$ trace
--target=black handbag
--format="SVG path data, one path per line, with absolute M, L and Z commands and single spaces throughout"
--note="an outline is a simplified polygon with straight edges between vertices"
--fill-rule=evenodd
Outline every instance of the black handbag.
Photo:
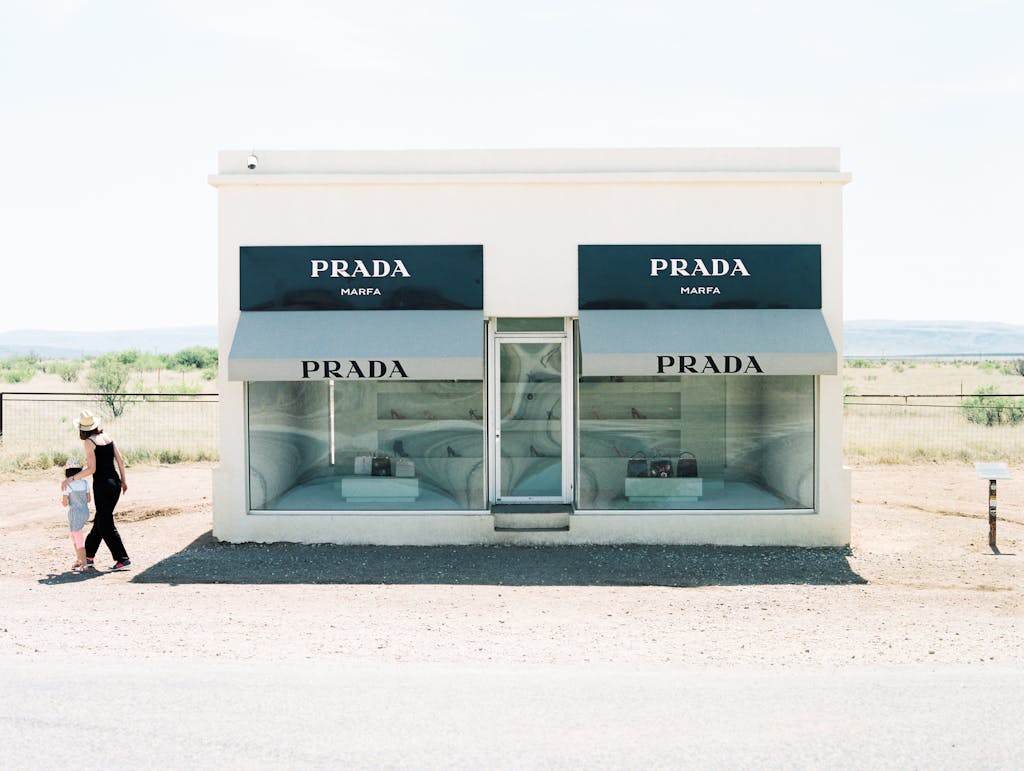
M 386 455 L 376 455 L 372 458 L 371 465 L 371 476 L 388 477 L 392 476 L 392 466 L 390 457 Z
M 649 465 L 644 451 L 638 451 L 631 456 L 627 462 L 627 477 L 645 477 L 649 476 Z
M 668 458 L 661 457 L 650 461 L 650 476 L 656 478 L 668 478 L 673 476 L 673 466 L 672 461 Z
M 691 452 L 681 452 L 677 463 L 677 477 L 699 477 L 697 457 Z

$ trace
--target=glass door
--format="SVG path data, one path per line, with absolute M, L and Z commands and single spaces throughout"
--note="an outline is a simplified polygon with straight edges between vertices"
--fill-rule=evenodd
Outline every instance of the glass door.
M 493 339 L 491 375 L 492 391 L 492 469 L 491 478 L 492 500 L 499 503 L 538 502 L 566 503 L 572 501 L 572 464 L 571 357 L 567 338 L 563 336 L 507 335 L 496 334 Z

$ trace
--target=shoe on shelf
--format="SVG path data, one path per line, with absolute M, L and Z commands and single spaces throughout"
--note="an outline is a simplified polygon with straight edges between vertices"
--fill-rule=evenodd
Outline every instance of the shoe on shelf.
M 123 571 L 129 570 L 131 566 L 130 560 L 125 560 L 123 561 L 118 561 L 110 567 L 110 571 L 114 572 Z

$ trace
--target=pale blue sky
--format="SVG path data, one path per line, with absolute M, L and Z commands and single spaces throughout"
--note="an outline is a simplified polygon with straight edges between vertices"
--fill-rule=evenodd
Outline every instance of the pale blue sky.
M 25 328 L 97 330 L 215 323 L 216 317 L 216 192 L 206 184 L 220 149 L 336 149 L 501 147 L 838 146 L 854 182 L 845 188 L 846 318 L 945 319 L 1023 323 L 1024 192 L 1024 56 L 1020 52 L 1024 2 L 991 0 L 915 2 L 740 1 L 604 2 L 600 0 L 388 2 L 262 1 L 3 0 L 0 4 L 0 225 L 3 273 L 0 331 Z

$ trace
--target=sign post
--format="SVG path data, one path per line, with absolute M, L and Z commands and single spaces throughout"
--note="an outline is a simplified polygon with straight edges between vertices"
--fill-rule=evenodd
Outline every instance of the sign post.
M 996 537 L 997 529 L 996 509 L 997 503 L 997 479 L 1010 479 L 1007 463 L 975 463 L 976 471 L 980 479 L 989 479 L 988 511 L 989 515 L 989 546 L 993 551 L 997 551 L 997 541 Z

